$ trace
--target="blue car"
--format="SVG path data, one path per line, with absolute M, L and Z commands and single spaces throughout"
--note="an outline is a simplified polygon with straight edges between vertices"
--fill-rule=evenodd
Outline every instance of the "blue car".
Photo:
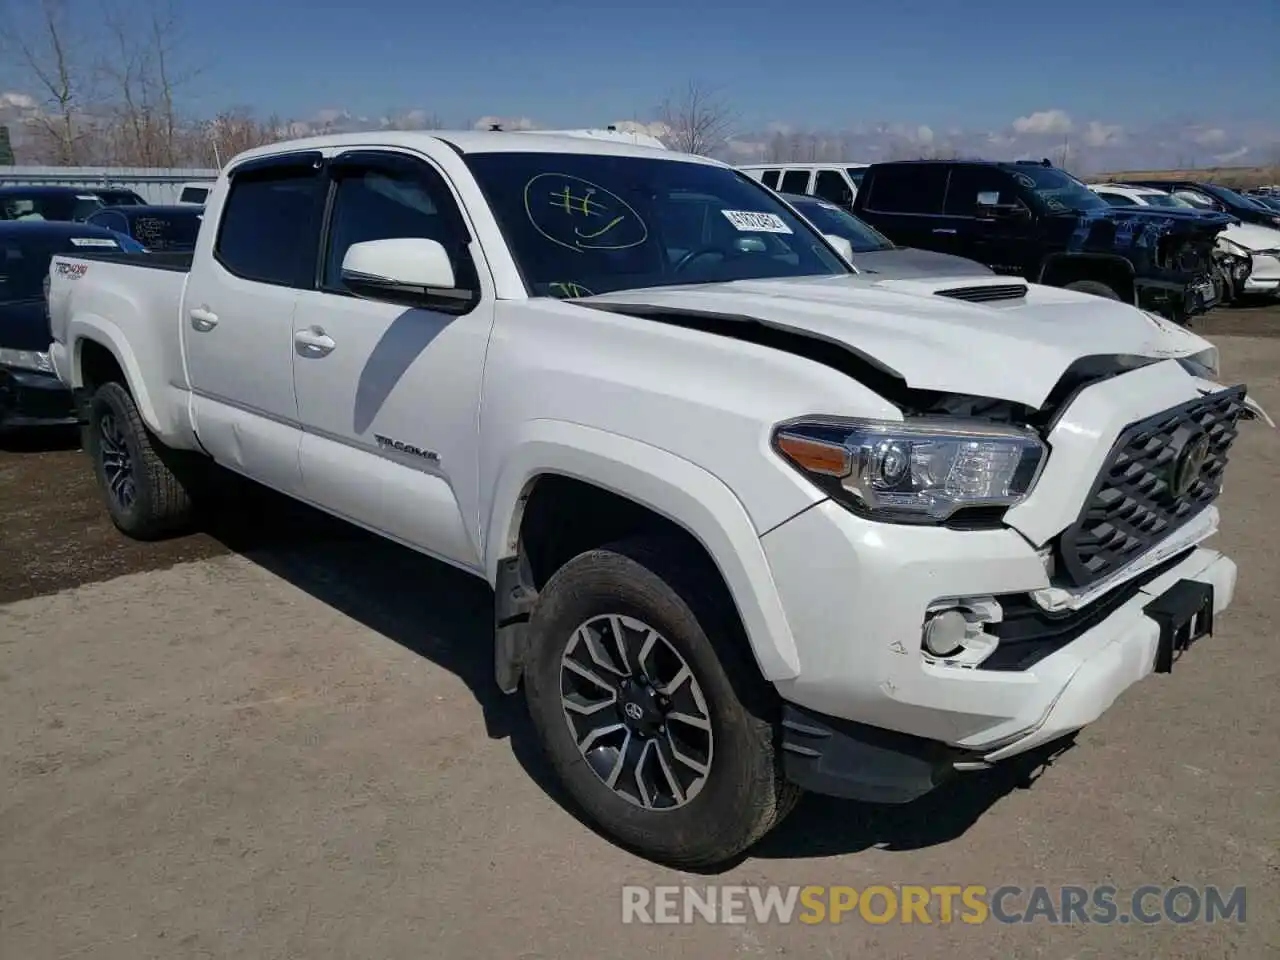
M 0 221 L 0 432 L 16 428 L 78 424 L 71 393 L 55 375 L 48 353 L 51 336 L 46 307 L 46 285 L 53 256 L 62 253 L 144 253 L 143 247 L 129 237 L 101 227 L 69 221 Z

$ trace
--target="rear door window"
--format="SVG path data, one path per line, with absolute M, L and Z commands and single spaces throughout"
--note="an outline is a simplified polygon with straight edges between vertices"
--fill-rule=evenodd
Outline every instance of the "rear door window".
M 812 193 L 841 207 L 848 207 L 853 201 L 853 190 L 838 170 L 818 170 Z
M 944 166 L 935 164 L 911 164 L 899 166 L 888 166 L 875 171 L 870 183 L 870 192 L 865 201 L 865 209 L 875 212 L 907 214 L 942 214 L 948 169 Z
M 235 175 L 223 209 L 215 251 L 216 258 L 229 272 L 241 278 L 271 284 L 312 288 L 319 241 L 319 217 L 325 181 L 316 168 L 284 165 Z
M 762 180 L 764 184 L 772 189 L 776 189 L 778 185 L 781 172 L 780 170 L 768 170 L 763 173 Z
M 806 194 L 808 190 L 811 172 L 807 170 L 787 170 L 783 176 L 781 182 L 781 192 L 785 193 Z

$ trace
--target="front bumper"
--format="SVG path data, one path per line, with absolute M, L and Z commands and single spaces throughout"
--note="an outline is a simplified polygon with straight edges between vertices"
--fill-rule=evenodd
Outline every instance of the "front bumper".
M 0 365 L 0 429 L 12 428 L 72 426 L 81 422 L 75 411 L 71 392 L 55 374 L 4 365 Z
M 1099 718 L 1125 690 L 1154 671 L 1160 626 L 1144 609 L 1183 579 L 1213 585 L 1215 614 L 1232 603 L 1237 566 L 1220 553 L 1191 544 L 1125 583 L 1123 577 L 1101 596 L 1058 618 L 1054 629 L 1030 630 L 1017 626 L 1033 592 L 1050 586 L 1044 561 L 1027 540 L 1015 530 L 963 531 L 872 523 L 826 501 L 767 534 L 762 540 L 797 643 L 801 669 L 798 677 L 776 683 L 794 726 L 830 729 L 824 735 L 783 727 L 789 777 L 811 789 L 869 800 L 904 801 L 928 789 L 959 762 L 996 762 L 1057 739 Z M 927 656 L 920 643 L 927 609 L 941 599 L 991 597 L 1004 609 L 1004 620 L 986 628 L 1001 639 L 995 653 L 975 669 Z M 831 776 L 830 766 L 846 767 L 831 750 L 857 760 L 852 782 Z M 1216 508 L 1209 508 L 1199 540 L 1216 530 Z M 888 751 L 898 756 L 877 766 L 869 759 Z M 873 752 L 865 750 L 871 728 Z
M 1244 293 L 1252 295 L 1280 295 L 1280 255 L 1273 255 L 1269 253 L 1257 253 L 1252 256 L 1252 268 L 1242 287 Z

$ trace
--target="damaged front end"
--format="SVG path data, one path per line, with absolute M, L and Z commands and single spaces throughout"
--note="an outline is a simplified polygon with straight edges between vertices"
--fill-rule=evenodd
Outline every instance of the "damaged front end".
M 1236 220 L 1228 215 L 1209 212 L 1134 208 L 1079 212 L 1068 250 L 1084 254 L 1108 254 L 1121 256 L 1132 266 L 1135 304 L 1181 325 L 1219 304 L 1228 294 L 1241 268 L 1240 259 L 1218 245 L 1219 233 Z M 1247 277 L 1247 261 L 1243 268 Z

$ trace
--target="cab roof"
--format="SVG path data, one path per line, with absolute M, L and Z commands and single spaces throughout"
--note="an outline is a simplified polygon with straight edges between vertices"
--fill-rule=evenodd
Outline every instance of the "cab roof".
M 441 144 L 462 155 L 538 152 L 663 159 L 719 166 L 728 166 L 713 159 L 615 140 L 574 135 L 525 131 L 411 131 L 385 130 L 309 137 L 277 142 L 238 154 L 228 165 L 229 169 L 246 160 L 311 149 L 397 147 L 414 150 L 438 149 Z

